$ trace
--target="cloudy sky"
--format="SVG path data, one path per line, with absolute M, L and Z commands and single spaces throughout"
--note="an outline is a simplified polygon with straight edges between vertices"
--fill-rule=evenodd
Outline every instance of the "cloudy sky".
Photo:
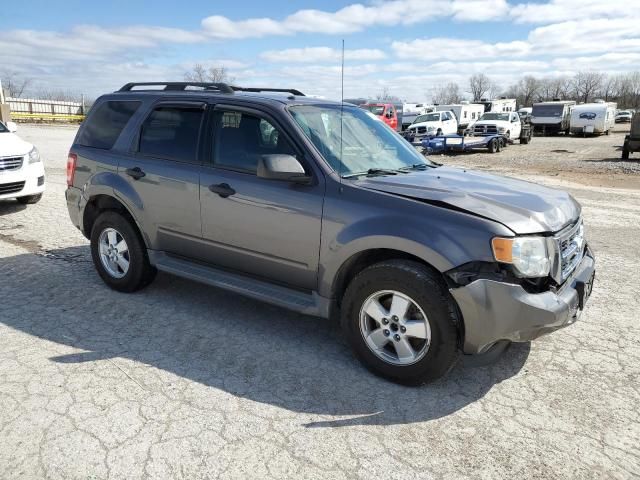
M 504 87 L 524 73 L 542 76 L 570 75 L 581 69 L 614 73 L 640 69 L 640 0 L 546 0 L 530 2 L 499 0 L 374 0 L 357 3 L 336 0 L 260 1 L 225 2 L 211 0 L 157 1 L 112 0 L 108 2 L 23 0 L 11 2 L 0 9 L 0 72 L 7 71 L 33 79 L 33 88 L 63 89 L 93 96 L 116 89 L 128 81 L 180 80 L 192 64 L 225 65 L 240 85 L 294 87 L 308 93 L 337 99 L 340 92 L 340 51 L 342 38 L 346 45 L 345 92 L 347 97 L 374 95 L 386 86 L 394 94 L 410 101 L 427 100 L 434 88 L 454 80 L 465 86 L 468 75 L 483 71 Z

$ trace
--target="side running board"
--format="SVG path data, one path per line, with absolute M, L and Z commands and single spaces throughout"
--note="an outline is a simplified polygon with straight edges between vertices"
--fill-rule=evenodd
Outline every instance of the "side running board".
M 328 309 L 329 301 L 313 292 L 307 293 L 237 274 L 192 262 L 152 250 L 148 250 L 149 258 L 151 264 L 161 271 L 230 291 L 261 301 L 312 316 L 328 317 Z

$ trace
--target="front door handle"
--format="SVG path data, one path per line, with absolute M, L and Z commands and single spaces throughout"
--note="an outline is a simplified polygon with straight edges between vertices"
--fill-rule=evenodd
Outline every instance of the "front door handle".
M 146 175 L 144 171 L 138 167 L 134 167 L 136 168 L 130 168 L 126 169 L 126 174 L 133 178 L 134 180 L 138 180 Z
M 218 194 L 221 198 L 226 198 L 236 193 L 236 191 L 226 183 L 223 183 L 215 185 L 211 185 L 208 187 L 211 192 Z

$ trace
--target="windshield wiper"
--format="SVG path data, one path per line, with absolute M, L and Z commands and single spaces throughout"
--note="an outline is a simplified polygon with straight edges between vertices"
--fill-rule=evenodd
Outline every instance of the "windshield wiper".
M 366 175 L 396 175 L 399 173 L 408 173 L 398 170 L 387 169 L 379 168 L 371 168 L 364 172 L 359 172 L 343 175 L 342 178 L 347 178 Z
M 400 169 L 404 171 L 409 170 L 425 170 L 428 168 L 437 168 L 435 167 L 440 166 L 443 164 L 438 164 L 434 162 L 432 163 L 434 164 L 424 163 L 417 163 L 409 166 L 403 167 Z

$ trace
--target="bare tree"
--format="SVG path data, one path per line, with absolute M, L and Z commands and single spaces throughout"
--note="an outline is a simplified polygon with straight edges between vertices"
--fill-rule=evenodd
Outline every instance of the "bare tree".
M 572 98 L 572 80 L 566 77 L 555 77 L 553 78 L 548 78 L 540 80 L 540 87 L 537 96 L 538 101 L 548 101 L 556 99 L 565 100 Z
M 184 77 L 185 81 L 203 83 L 207 82 L 222 83 L 231 83 L 235 81 L 234 77 L 230 76 L 228 70 L 223 66 L 206 68 L 201 64 L 195 64 L 191 71 L 185 72 Z
M 479 101 L 484 98 L 489 93 L 496 88 L 493 83 L 489 77 L 482 73 L 470 76 L 469 83 L 470 92 L 473 98 L 473 101 Z
M 0 78 L 2 81 L 2 87 L 7 92 L 7 96 L 15 98 L 20 98 L 32 83 L 32 79 L 19 76 L 16 72 L 5 71 L 0 73 Z
M 432 95 L 432 102 L 435 104 L 455 104 L 460 103 L 463 99 L 463 97 L 458 84 L 454 82 L 450 82 L 443 86 L 436 87 Z
M 541 81 L 530 75 L 522 78 L 517 83 L 512 85 L 504 92 L 504 96 L 508 98 L 515 98 L 518 106 L 525 107 L 532 105 L 541 87 Z
M 382 90 L 382 91 L 377 94 L 376 95 L 376 100 L 379 101 L 387 101 L 391 99 L 392 97 L 389 87 L 385 86 L 384 86 Z
M 578 72 L 574 78 L 572 83 L 575 93 L 576 99 L 585 103 L 594 98 L 595 94 L 601 90 L 605 78 L 605 74 L 598 72 Z

